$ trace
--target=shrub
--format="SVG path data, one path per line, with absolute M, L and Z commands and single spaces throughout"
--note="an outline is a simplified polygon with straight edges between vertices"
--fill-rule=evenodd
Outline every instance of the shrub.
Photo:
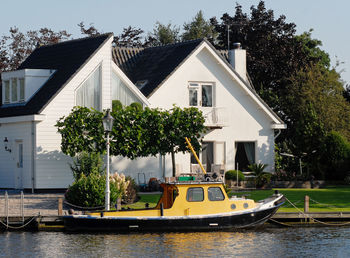
M 72 170 L 73 176 L 76 182 L 83 174 L 87 176 L 91 174 L 102 174 L 104 170 L 103 167 L 103 161 L 101 156 L 100 153 L 91 153 L 83 152 L 78 155 L 77 156 L 75 160 L 73 160 L 73 164 L 70 164 L 70 169 Z
M 257 177 L 256 175 L 255 180 L 256 187 L 260 188 L 270 183 L 271 181 L 272 174 L 263 172 L 264 173 L 260 173 Z
M 257 164 L 253 163 L 255 164 L 250 164 L 248 167 L 251 171 L 252 172 L 257 176 L 263 173 L 265 168 L 269 165 L 265 164 L 263 164 L 261 163 Z
M 68 189 L 65 195 L 65 197 L 68 202 L 78 206 L 85 207 L 103 207 L 105 203 L 105 193 L 106 177 L 97 173 L 91 173 L 88 175 L 82 174 L 79 179 L 74 182 Z M 125 181 L 125 177 L 114 174 L 110 178 L 110 203 L 112 204 L 116 203 L 118 197 L 122 197 L 125 193 L 128 184 L 129 183 Z
M 126 179 L 126 181 L 130 182 L 128 184 L 125 195 L 123 196 L 122 201 L 127 204 L 133 203 L 136 201 L 137 197 L 138 188 L 136 183 L 134 179 L 129 176 L 127 176 Z
M 230 171 L 226 171 L 225 175 L 225 179 L 228 180 L 237 180 L 237 170 L 228 170 Z M 238 179 L 239 181 L 243 181 L 245 178 L 244 174 L 242 172 L 238 170 Z

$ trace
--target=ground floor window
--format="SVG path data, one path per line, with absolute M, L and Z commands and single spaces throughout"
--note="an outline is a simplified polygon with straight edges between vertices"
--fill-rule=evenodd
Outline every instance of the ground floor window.
M 255 142 L 236 142 L 235 145 L 235 151 L 236 149 L 235 156 L 235 169 L 238 169 L 242 171 L 249 171 L 248 166 L 255 163 Z

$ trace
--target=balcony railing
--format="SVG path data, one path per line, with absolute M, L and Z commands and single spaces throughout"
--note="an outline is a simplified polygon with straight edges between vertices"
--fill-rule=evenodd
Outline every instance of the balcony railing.
M 210 127 L 223 127 L 228 125 L 227 108 L 219 107 L 214 107 L 210 108 L 200 108 L 200 109 L 203 113 L 203 115 L 205 119 L 205 126 Z

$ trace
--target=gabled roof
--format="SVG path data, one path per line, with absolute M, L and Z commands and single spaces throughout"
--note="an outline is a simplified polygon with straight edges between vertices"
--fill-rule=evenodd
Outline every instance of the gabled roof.
M 102 46 L 113 34 L 109 33 L 102 35 L 74 40 L 66 41 L 64 42 L 40 47 L 34 50 L 32 54 L 21 64 L 18 70 L 27 69 L 52 69 L 56 71 L 48 80 L 33 96 L 25 105 L 11 106 L 0 106 L 0 117 L 5 117 L 26 115 L 39 114 L 42 109 L 51 101 L 70 80 L 83 66 Z
M 140 90 L 146 97 L 150 97 L 155 92 L 175 71 L 183 63 L 193 54 L 204 46 L 206 46 L 214 56 L 219 61 L 223 64 L 224 68 L 228 70 L 249 95 L 262 107 L 277 125 L 276 129 L 285 128 L 283 121 L 275 113 L 260 97 L 255 91 L 250 82 L 246 82 L 233 68 L 228 61 L 228 55 L 227 51 L 218 51 L 210 42 L 205 39 L 196 39 L 198 40 L 187 41 L 158 47 L 144 48 L 135 48 L 119 47 L 117 46 L 113 48 L 113 57 L 114 61 L 137 87 L 140 82 Z
M 113 52 L 113 57 L 115 62 L 136 86 L 140 81 L 148 81 L 140 90 L 145 96 L 149 97 L 156 88 L 183 62 L 201 43 L 204 39 L 199 39 L 157 47 L 145 48 L 136 48 L 114 47 Z

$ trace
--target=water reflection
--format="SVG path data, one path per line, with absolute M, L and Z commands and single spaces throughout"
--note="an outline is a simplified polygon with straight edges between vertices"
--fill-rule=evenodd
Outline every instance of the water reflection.
M 347 247 L 350 243 L 350 228 L 299 228 L 289 229 L 266 229 L 259 231 L 225 232 L 187 233 L 127 234 L 73 234 L 54 232 L 39 232 L 35 233 L 23 232 L 19 233 L 9 232 L 0 233 L 1 250 L 0 256 L 7 257 L 60 257 L 64 256 L 79 257 L 124 257 L 128 256 L 147 257 L 271 257 L 304 257 L 308 256 L 329 257 L 341 257 L 350 256 L 350 251 Z

